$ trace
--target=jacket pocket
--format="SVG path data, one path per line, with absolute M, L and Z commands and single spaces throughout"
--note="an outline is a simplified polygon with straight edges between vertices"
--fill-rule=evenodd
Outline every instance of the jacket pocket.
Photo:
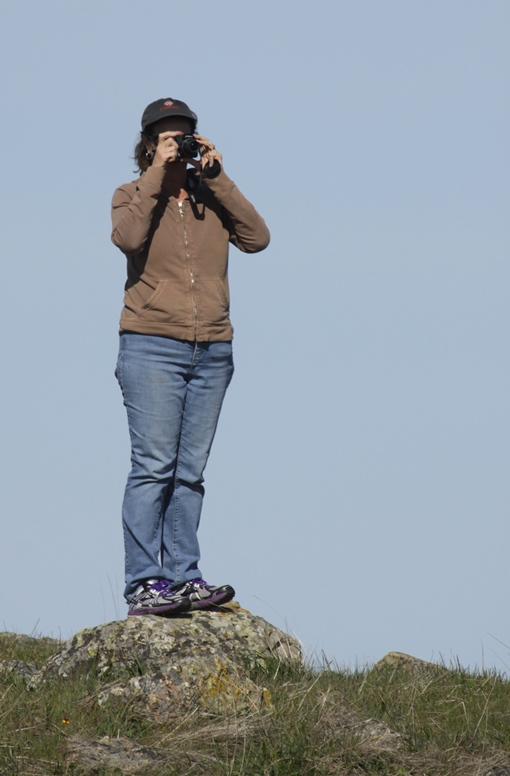
M 212 279 L 201 279 L 197 284 L 197 295 L 199 315 L 201 322 L 205 325 L 224 325 L 229 319 L 229 297 L 228 290 L 219 278 Z
M 146 288 L 137 290 L 135 285 L 127 293 L 124 307 L 141 320 L 154 323 L 170 323 L 189 326 L 192 319 L 189 290 L 183 281 L 167 280 L 161 280 L 145 300 L 142 295 Z
M 142 308 L 143 312 L 151 310 L 155 308 L 157 304 L 159 299 L 163 296 L 168 281 L 159 281 L 156 288 L 143 305 Z

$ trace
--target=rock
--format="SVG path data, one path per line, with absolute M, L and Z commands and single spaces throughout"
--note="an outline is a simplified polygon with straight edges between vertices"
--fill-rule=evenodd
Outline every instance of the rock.
M 321 722 L 322 732 L 325 742 L 337 739 L 350 742 L 355 741 L 360 750 L 366 754 L 379 754 L 383 752 L 396 752 L 405 742 L 405 736 L 392 729 L 385 722 L 373 718 L 363 719 L 352 707 L 346 706 L 338 696 L 326 694 L 322 702 L 323 713 Z
M 357 736 L 363 749 L 370 751 L 393 751 L 403 744 L 404 739 L 401 734 L 393 730 L 385 723 L 379 720 L 370 718 L 353 725 L 351 729 Z
M 68 739 L 67 744 L 66 760 L 68 764 L 80 763 L 81 768 L 87 767 L 90 774 L 103 772 L 103 768 L 120 768 L 123 774 L 128 774 L 134 771 L 139 771 L 140 767 L 153 764 L 161 759 L 155 750 L 142 746 L 127 738 L 113 738 L 107 737 L 97 740 L 87 740 L 77 736 L 73 736 Z
M 173 663 L 167 663 L 162 666 L 160 671 L 152 672 L 109 687 L 98 695 L 98 704 L 102 705 L 116 698 L 131 702 L 136 705 L 140 713 L 149 716 L 154 723 L 165 722 L 170 716 L 186 711 L 194 711 L 219 714 L 234 714 L 257 711 L 271 706 L 269 691 L 254 684 L 248 677 L 245 671 L 228 658 L 215 658 L 199 656 L 195 658 L 176 658 Z
M 444 667 L 412 656 L 401 652 L 390 652 L 375 664 L 374 669 L 386 668 L 388 667 L 414 674 L 435 673 L 443 673 L 449 670 Z
M 29 663 L 19 660 L 2 660 L 0 663 L 0 675 L 3 675 L 13 673 L 25 678 L 32 677 L 37 670 L 37 664 L 33 663 Z
M 65 678 L 76 672 L 92 671 L 113 681 L 98 695 L 98 704 L 104 704 L 117 698 L 132 701 L 141 713 L 165 720 L 171 715 L 188 711 L 228 714 L 258 710 L 270 706 L 269 691 L 252 683 L 247 674 L 246 667 L 258 660 L 270 657 L 302 663 L 301 649 L 297 641 L 265 621 L 238 607 L 231 606 L 167 618 L 156 616 L 134 617 L 81 631 L 46 661 L 30 680 L 29 685 L 33 690 L 42 682 L 58 678 Z
M 0 654 L 9 659 L 0 659 L 0 675 L 15 674 L 24 678 L 29 678 L 35 673 L 41 664 L 42 658 L 38 665 L 34 660 L 34 655 L 47 655 L 56 650 L 62 645 L 62 641 L 46 637 L 35 637 L 3 631 L 0 635 Z M 30 656 L 30 662 L 19 658 Z

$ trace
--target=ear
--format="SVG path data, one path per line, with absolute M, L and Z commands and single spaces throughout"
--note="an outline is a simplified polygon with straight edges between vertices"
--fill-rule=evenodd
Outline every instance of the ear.
M 156 147 L 156 144 L 152 137 L 143 133 L 141 138 L 145 149 L 145 155 L 148 160 L 151 161 L 154 155 Z

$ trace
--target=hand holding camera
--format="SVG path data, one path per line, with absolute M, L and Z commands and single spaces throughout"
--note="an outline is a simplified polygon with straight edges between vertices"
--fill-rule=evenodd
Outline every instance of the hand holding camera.
M 175 137 L 182 133 L 170 131 L 159 134 L 156 142 L 152 164 L 155 167 L 165 167 L 166 163 L 171 163 L 177 161 L 179 157 L 179 148 L 175 140 Z
M 207 138 L 196 133 L 194 136 L 200 145 L 201 155 L 201 165 L 203 169 L 208 165 L 212 169 L 216 160 L 222 166 L 222 154 L 217 151 L 213 143 Z
M 196 168 L 213 168 L 216 160 L 220 166 L 222 162 L 222 156 L 215 148 L 214 144 L 204 136 L 170 131 L 159 133 L 152 164 L 156 167 L 163 167 L 167 164 L 183 160 L 189 161 Z M 196 158 L 200 156 L 200 161 Z

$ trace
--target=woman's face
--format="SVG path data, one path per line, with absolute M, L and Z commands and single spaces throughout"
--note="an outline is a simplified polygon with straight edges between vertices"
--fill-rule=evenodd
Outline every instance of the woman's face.
M 157 138 L 162 132 L 174 132 L 178 134 L 191 134 L 193 130 L 192 122 L 184 117 L 173 116 L 162 118 L 150 126 L 151 137 Z

